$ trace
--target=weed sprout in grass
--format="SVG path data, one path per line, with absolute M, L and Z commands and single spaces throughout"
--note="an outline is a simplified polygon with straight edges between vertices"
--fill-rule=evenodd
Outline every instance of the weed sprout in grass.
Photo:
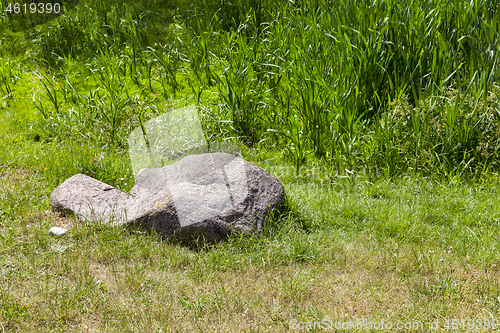
M 175 65 L 172 65 L 171 57 L 169 53 L 164 49 L 160 51 L 148 46 L 148 51 L 153 55 L 153 59 L 149 60 L 148 65 L 148 80 L 150 89 L 154 94 L 153 81 L 160 81 L 163 91 L 164 98 L 168 98 L 167 90 L 165 84 L 172 86 L 174 96 L 179 85 L 176 78 L 175 70 Z M 158 78 L 154 79 L 153 74 L 154 70 L 158 68 L 158 64 L 162 71 L 159 72 Z

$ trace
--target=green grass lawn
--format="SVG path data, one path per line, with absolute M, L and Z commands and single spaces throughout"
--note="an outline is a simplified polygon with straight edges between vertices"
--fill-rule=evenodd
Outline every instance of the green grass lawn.
M 131 3 L 87 0 L 56 19 L 28 30 L 17 31 L 7 15 L 0 14 L 0 332 L 263 332 L 352 330 L 353 321 L 360 331 L 376 331 L 383 320 L 386 331 L 489 331 L 500 325 L 500 168 L 499 5 L 492 1 L 463 2 L 432 0 L 414 4 L 408 1 L 308 2 L 233 1 L 191 2 L 156 1 Z M 196 249 L 168 243 L 156 235 L 92 224 L 50 211 L 50 193 L 66 179 L 81 172 L 128 192 L 135 183 L 126 143 L 129 133 L 142 123 L 173 108 L 196 103 L 207 141 L 230 141 L 241 146 L 243 158 L 262 167 L 285 184 L 286 210 L 268 217 L 263 235 L 258 239 L 235 236 L 226 241 Z M 47 233 L 53 225 L 69 229 L 69 234 L 56 239 Z
M 291 163 L 286 163 L 275 153 L 264 154 L 257 149 L 244 151 L 245 158 L 263 167 L 283 182 L 288 196 L 287 213 L 269 220 L 264 235 L 259 239 L 237 238 L 196 251 L 162 242 L 157 236 L 89 224 L 52 213 L 48 204 L 50 194 L 59 181 L 77 171 L 79 167 L 92 164 L 93 148 L 81 148 L 76 155 L 69 145 L 55 145 L 31 141 L 3 126 L 1 142 L 2 168 L 0 182 L 1 305 L 0 310 L 1 326 L 4 331 L 128 331 L 132 332 L 187 331 L 288 331 L 293 319 L 301 322 L 331 320 L 335 322 L 363 319 L 372 322 L 439 322 L 444 326 L 446 320 L 499 320 L 500 294 L 499 250 L 498 246 L 500 193 L 498 175 L 492 174 L 474 183 L 450 181 L 442 182 L 414 175 L 370 182 L 364 174 L 350 179 L 347 173 L 331 176 L 314 160 L 297 176 Z M 105 174 L 107 169 L 122 170 L 122 178 L 126 178 L 121 157 L 109 155 L 95 167 L 95 175 Z M 48 229 L 53 226 L 67 227 L 71 233 L 59 239 L 48 236 Z M 63 171 L 59 170 L 63 164 L 70 165 Z

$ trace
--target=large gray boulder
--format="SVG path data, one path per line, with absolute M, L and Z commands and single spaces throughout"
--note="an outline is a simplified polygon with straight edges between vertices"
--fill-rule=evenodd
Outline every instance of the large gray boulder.
M 83 174 L 78 174 L 69 178 L 53 191 L 51 198 L 51 205 L 54 210 L 62 212 L 71 212 L 84 219 L 116 226 L 124 225 L 149 231 L 154 230 L 170 240 L 190 242 L 194 240 L 216 241 L 224 238 L 236 231 L 248 235 L 260 236 L 264 221 L 271 208 L 282 208 L 284 201 L 284 190 L 280 181 L 258 166 L 226 153 L 208 153 L 187 156 L 174 164 L 155 169 L 144 169 L 139 172 L 135 185 L 129 193 L 124 193 L 113 187 Z

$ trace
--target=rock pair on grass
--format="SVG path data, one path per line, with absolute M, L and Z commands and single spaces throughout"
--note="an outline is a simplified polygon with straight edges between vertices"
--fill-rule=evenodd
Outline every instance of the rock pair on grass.
M 258 166 L 227 153 L 208 153 L 197 155 L 189 155 L 174 164 L 155 169 L 144 169 L 139 172 L 135 185 L 129 193 L 125 193 L 109 185 L 81 173 L 69 178 L 53 191 L 51 198 L 51 206 L 56 211 L 73 213 L 83 219 L 118 226 L 124 225 L 148 231 L 155 231 L 169 240 L 190 243 L 199 240 L 212 242 L 221 240 L 234 232 L 257 236 L 262 232 L 264 220 L 272 208 L 282 208 L 284 201 L 284 190 L 280 181 Z

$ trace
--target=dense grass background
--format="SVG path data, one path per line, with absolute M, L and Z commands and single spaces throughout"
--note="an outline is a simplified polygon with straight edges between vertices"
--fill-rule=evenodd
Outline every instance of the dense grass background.
M 49 22 L 19 31 L 19 20 L 0 10 L 0 328 L 7 331 L 156 331 L 287 331 L 290 319 L 308 320 L 364 318 L 374 320 L 496 319 L 500 304 L 499 272 L 499 156 L 500 138 L 499 3 L 494 1 L 215 1 L 131 1 L 86 0 Z M 124 230 L 80 223 L 48 213 L 50 192 L 74 173 L 83 173 L 128 191 L 134 180 L 127 151 L 127 136 L 141 122 L 177 107 L 197 103 L 207 141 L 231 140 L 240 144 L 245 158 L 258 164 L 282 180 L 288 193 L 287 212 L 270 218 L 261 239 L 234 239 L 196 252 Z M 71 228 L 71 234 L 58 240 L 47 237 L 47 229 L 55 224 Z
M 124 138 L 137 123 L 139 114 L 145 119 L 159 113 L 168 101 L 190 94 L 199 105 L 209 139 L 236 137 L 249 146 L 259 143 L 281 149 L 294 161 L 297 169 L 312 153 L 337 169 L 371 169 L 394 175 L 412 171 L 444 175 L 475 175 L 487 169 L 498 170 L 499 60 L 499 4 L 495 1 L 426 1 L 422 3 L 407 1 L 335 1 L 325 2 L 259 1 L 165 2 L 89 1 L 81 1 L 77 7 L 58 19 L 25 32 L 24 38 L 9 35 L 9 17 L 3 17 L 3 53 L 0 69 L 1 90 L 7 94 L 28 75 L 38 81 L 33 99 L 40 117 L 41 136 L 76 139 L 93 138 L 124 149 Z M 38 68 L 31 74 L 14 72 L 21 53 Z M 22 45 L 9 42 L 17 38 L 23 39 Z

